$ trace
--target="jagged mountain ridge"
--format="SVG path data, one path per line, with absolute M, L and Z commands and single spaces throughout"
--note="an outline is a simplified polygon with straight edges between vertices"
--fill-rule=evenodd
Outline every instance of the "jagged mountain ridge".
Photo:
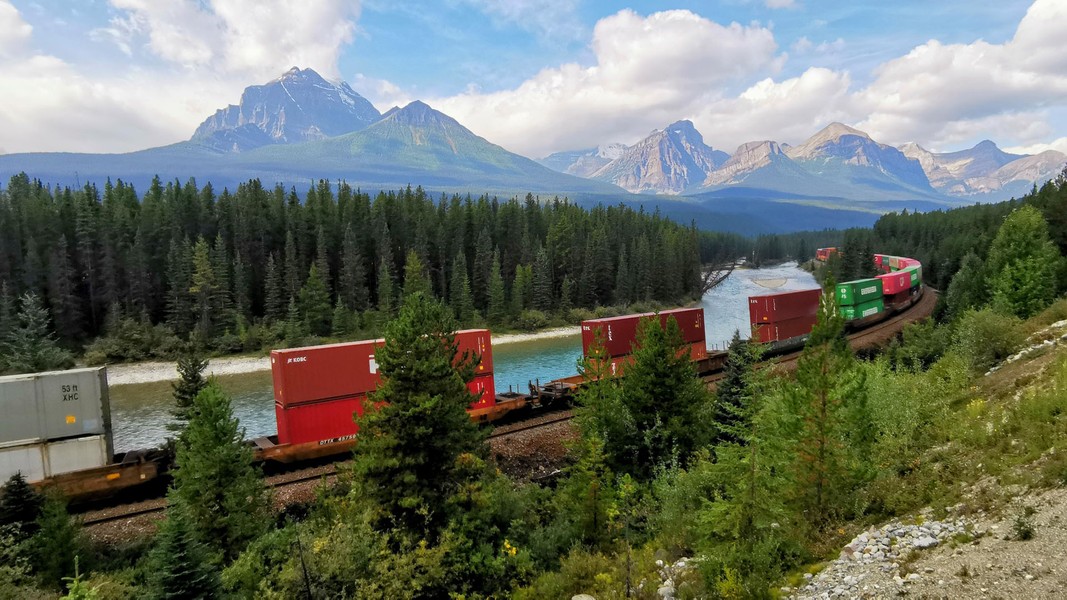
M 693 185 L 700 185 L 709 173 L 727 160 L 729 155 L 705 145 L 703 138 L 690 121 L 684 120 L 673 123 L 662 130 L 655 130 L 646 138 L 627 148 L 616 158 L 595 171 L 590 178 L 614 184 L 633 193 L 649 193 L 680 194 Z
M 933 153 L 914 143 L 903 144 L 900 148 L 906 155 L 919 160 L 927 174 L 933 187 L 942 193 L 962 197 L 969 197 L 1008 193 L 1013 195 L 1024 193 L 1033 183 L 1041 183 L 1056 176 L 1067 163 L 1067 155 L 1060 152 L 1049 150 L 1036 155 L 1021 155 L 1004 152 L 989 140 L 985 140 L 970 149 L 948 153 Z
M 620 156 L 628 148 L 625 144 L 611 143 L 597 147 L 574 151 L 565 151 L 552 154 L 537 160 L 542 165 L 554 170 L 582 177 L 589 177 L 598 170 Z
M 270 144 L 288 144 L 323 139 L 362 129 L 379 119 L 381 115 L 372 104 L 349 87 L 347 83 L 330 83 L 313 70 L 294 67 L 280 77 L 265 84 L 247 87 L 242 94 L 239 104 L 220 109 L 201 123 L 190 140 L 224 152 L 244 152 Z

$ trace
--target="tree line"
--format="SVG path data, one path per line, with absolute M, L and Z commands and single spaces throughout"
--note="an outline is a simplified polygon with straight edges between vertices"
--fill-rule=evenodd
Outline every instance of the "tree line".
M 96 351 L 106 359 L 136 358 L 153 351 L 167 352 L 192 335 L 221 351 L 255 349 L 278 340 L 378 332 L 402 300 L 405 288 L 423 288 L 447 303 L 463 325 L 538 327 L 554 315 L 567 317 L 571 310 L 638 303 L 676 303 L 699 294 L 702 261 L 732 254 L 745 240 L 736 236 L 701 233 L 658 216 L 620 206 L 585 209 L 562 199 L 431 196 L 420 187 L 369 194 L 344 183 L 316 182 L 302 196 L 295 188 L 265 187 L 258 179 L 218 192 L 209 184 L 153 181 L 143 195 L 121 180 L 98 186 L 53 188 L 20 173 L 0 193 L 0 334 L 10 330 L 26 293 L 37 296 L 48 309 L 59 341 L 73 350 L 103 335 L 115 342 L 98 344 Z

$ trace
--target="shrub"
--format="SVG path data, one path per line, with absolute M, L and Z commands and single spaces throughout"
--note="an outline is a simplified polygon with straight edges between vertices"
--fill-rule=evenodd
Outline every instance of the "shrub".
M 590 320 L 596 318 L 596 316 L 593 311 L 585 308 L 574 308 L 567 312 L 566 319 L 573 324 L 578 324 L 586 320 Z
M 1024 341 L 1022 322 L 1016 317 L 1003 315 L 989 309 L 967 311 L 959 321 L 954 338 L 954 344 L 959 352 L 968 362 L 973 371 L 983 373 L 1012 354 Z
M 516 326 L 520 329 L 527 331 L 533 331 L 547 326 L 549 322 L 547 315 L 541 311 L 533 310 L 523 310 L 516 321 Z
M 184 344 L 169 327 L 161 324 L 153 326 L 147 319 L 136 319 L 125 317 L 118 321 L 108 334 L 96 340 L 86 349 L 85 358 L 86 364 L 95 365 L 117 362 L 173 358 Z

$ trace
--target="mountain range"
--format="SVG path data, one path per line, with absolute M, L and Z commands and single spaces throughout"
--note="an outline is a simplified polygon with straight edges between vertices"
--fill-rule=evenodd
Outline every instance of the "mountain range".
M 878 143 L 865 133 L 839 123 L 832 123 L 795 148 L 768 139 L 741 144 L 732 154 L 710 147 L 690 120 L 676 121 L 630 146 L 617 143 L 555 154 L 536 161 L 508 151 L 478 136 L 451 117 L 418 100 L 382 113 L 345 83 L 331 83 L 312 70 L 293 68 L 273 81 L 245 88 L 238 104 L 219 109 L 203 121 L 188 140 L 165 146 L 121 154 L 33 153 L 0 155 L 0 182 L 21 171 L 50 184 L 79 187 L 84 183 L 120 178 L 144 190 L 154 177 L 181 182 L 191 177 L 229 188 L 253 178 L 299 188 L 319 179 L 344 180 L 365 190 L 396 189 L 410 184 L 448 193 L 516 195 L 528 193 L 567 196 L 580 203 L 631 203 L 660 209 L 664 215 L 708 228 L 750 232 L 869 225 L 883 212 L 902 209 L 923 210 L 1019 195 L 1061 172 L 1067 156 L 1052 151 L 1032 156 L 1007 154 L 988 141 L 964 151 L 938 155 L 912 143 L 898 148 Z

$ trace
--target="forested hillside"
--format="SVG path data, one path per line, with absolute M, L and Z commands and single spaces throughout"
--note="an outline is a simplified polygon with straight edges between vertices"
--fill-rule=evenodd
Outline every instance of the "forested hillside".
M 89 352 L 96 361 L 161 355 L 193 334 L 219 351 L 256 350 L 276 342 L 299 343 L 312 336 L 376 334 L 406 293 L 425 288 L 449 304 L 462 325 L 544 327 L 552 315 L 567 319 L 572 309 L 645 302 L 676 303 L 699 295 L 702 252 L 708 259 L 745 253 L 745 242 L 737 236 L 703 234 L 660 217 L 620 207 L 598 207 L 587 211 L 557 197 L 548 201 L 447 196 L 432 198 L 418 187 L 370 196 L 344 183 L 319 182 L 302 194 L 295 189 L 265 188 L 257 179 L 221 193 L 208 184 L 155 181 L 143 195 L 122 181 L 79 189 L 51 188 L 21 173 L 0 194 L 0 329 L 10 329 L 27 293 L 43 299 L 61 342 L 73 350 L 106 334 Z

